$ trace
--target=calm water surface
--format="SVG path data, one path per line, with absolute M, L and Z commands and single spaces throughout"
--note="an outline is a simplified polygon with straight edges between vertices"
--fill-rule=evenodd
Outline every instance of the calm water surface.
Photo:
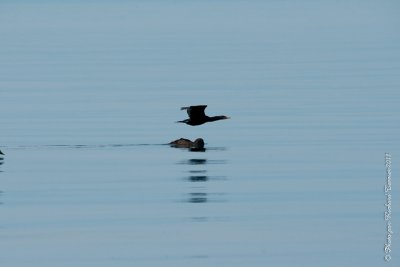
M 182 1 L 72 1 L 68 3 L 44 1 L 0 2 L 0 148 L 6 155 L 0 159 L 0 262 L 2 267 L 67 266 L 395 266 L 400 262 L 399 235 L 399 167 L 400 63 L 399 4 L 395 1 L 209 1 L 204 2 Z M 393 188 L 392 222 L 395 233 L 392 239 L 392 261 L 384 263 L 384 246 L 387 233 L 384 215 L 386 199 L 383 189 L 386 181 L 385 152 L 392 154 Z M 180 106 L 208 104 L 207 113 L 211 115 L 229 115 L 232 119 L 194 127 L 173 123 L 186 117 Z M 172 148 L 164 144 L 181 137 L 192 139 L 202 137 L 207 144 L 205 153 Z

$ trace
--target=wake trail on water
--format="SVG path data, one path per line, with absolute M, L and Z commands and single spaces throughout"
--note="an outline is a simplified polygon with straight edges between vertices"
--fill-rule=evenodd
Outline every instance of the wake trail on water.
M 137 144 L 56 144 L 34 145 L 26 145 L 6 146 L 2 146 L 2 148 L 7 149 L 29 149 L 50 148 L 60 148 L 77 149 L 81 149 L 102 148 L 111 148 L 126 147 L 130 147 L 151 146 L 158 146 L 169 145 L 165 143 L 163 144 L 155 144 L 139 143 Z

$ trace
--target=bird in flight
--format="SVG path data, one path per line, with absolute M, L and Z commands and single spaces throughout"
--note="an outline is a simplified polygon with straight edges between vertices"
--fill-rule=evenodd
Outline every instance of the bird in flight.
M 210 116 L 205 115 L 205 109 L 208 105 L 198 105 L 196 106 L 182 107 L 181 110 L 186 110 L 188 114 L 189 118 L 178 122 L 183 123 L 185 123 L 192 126 L 195 126 L 203 124 L 209 122 L 217 121 L 218 120 L 228 119 L 231 118 L 223 115 L 217 116 L 208 117 Z

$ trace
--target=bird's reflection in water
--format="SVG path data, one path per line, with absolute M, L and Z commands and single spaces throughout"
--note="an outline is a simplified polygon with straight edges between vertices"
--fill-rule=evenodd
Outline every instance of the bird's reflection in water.
M 191 158 L 186 160 L 182 160 L 179 164 L 187 165 L 191 166 L 191 170 L 189 170 L 189 176 L 187 176 L 185 180 L 192 183 L 196 183 L 196 185 L 191 186 L 191 192 L 187 194 L 185 202 L 190 203 L 197 203 L 218 202 L 223 201 L 220 197 L 225 194 L 221 193 L 209 193 L 207 189 L 207 183 L 211 180 L 222 180 L 226 177 L 222 176 L 212 176 L 208 175 L 208 171 L 207 166 L 210 164 L 224 164 L 227 162 L 224 160 L 211 160 L 204 158 Z M 201 182 L 202 186 L 198 187 Z M 215 196 L 219 196 L 216 199 Z
M 205 159 L 189 159 L 188 162 L 189 165 L 203 165 L 207 163 L 207 160 Z
M 224 160 L 217 160 L 199 159 L 190 159 L 186 160 L 183 160 L 178 163 L 178 164 L 189 165 L 206 165 L 211 164 L 226 164 L 226 161 Z
M 204 182 L 208 181 L 208 176 L 204 175 L 192 175 L 187 178 L 192 182 Z
M 208 201 L 207 197 L 207 193 L 201 192 L 192 192 L 194 193 L 189 193 L 189 200 L 187 200 L 191 203 L 204 203 Z
M 191 182 L 204 182 L 208 181 L 209 177 L 206 174 L 207 171 L 205 170 L 191 170 L 189 171 L 190 175 L 187 179 L 188 180 Z
M 208 200 L 207 193 L 205 192 L 198 192 L 200 188 L 196 187 L 196 191 L 194 192 L 190 192 L 188 195 L 187 202 L 190 203 L 206 203 Z M 191 175 L 187 179 L 191 182 L 204 182 L 208 181 L 207 170 L 205 169 L 198 169 L 194 170 L 189 171 Z M 207 163 L 207 159 L 201 158 L 194 158 L 190 159 L 185 162 L 186 164 L 195 167 L 193 166 L 206 165 Z
M 206 175 L 207 171 L 208 170 L 202 169 L 198 170 L 191 170 L 189 171 L 191 174 L 188 178 L 189 181 L 194 182 L 204 182 L 208 181 L 209 177 Z M 189 159 L 187 162 L 188 165 L 206 165 L 207 163 L 207 159 Z
M 206 173 L 206 170 L 191 170 L 188 172 L 193 173 L 197 173 L 195 174 L 200 173 Z

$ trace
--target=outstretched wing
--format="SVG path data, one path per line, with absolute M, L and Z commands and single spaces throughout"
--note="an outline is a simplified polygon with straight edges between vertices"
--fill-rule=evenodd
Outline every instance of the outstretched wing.
M 187 110 L 188 115 L 190 119 L 195 120 L 199 119 L 200 118 L 206 117 L 205 112 L 205 108 L 208 106 L 206 105 L 196 105 L 198 106 L 182 107 L 181 110 Z

